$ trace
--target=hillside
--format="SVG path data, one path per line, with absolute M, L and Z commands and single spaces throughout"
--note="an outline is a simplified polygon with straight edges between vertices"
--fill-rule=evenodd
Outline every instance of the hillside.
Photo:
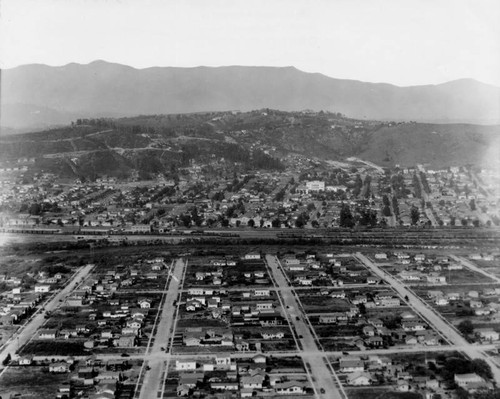
M 255 109 L 268 108 L 290 111 L 306 110 L 339 112 L 351 117 L 381 120 L 404 120 L 446 122 L 471 122 L 483 124 L 500 122 L 500 89 L 469 79 L 458 80 L 438 85 L 399 87 L 388 84 L 335 79 L 320 74 L 306 73 L 291 67 L 244 67 L 236 66 L 212 68 L 207 67 L 187 68 L 159 67 L 143 69 L 136 69 L 122 65 L 97 61 L 86 65 L 70 64 L 60 67 L 52 67 L 44 65 L 28 65 L 2 71 L 1 97 L 2 101 L 1 126 L 17 128 L 54 125 L 69 122 L 77 117 L 130 116 L 145 114 L 168 114 L 236 110 L 247 111 Z
M 500 146 L 500 126 L 485 126 L 461 124 L 447 124 L 393 123 L 350 119 L 336 113 L 286 112 L 267 109 L 243 113 L 224 112 L 175 115 L 156 115 L 114 119 L 78 120 L 70 126 L 34 133 L 0 136 L 0 159 L 15 164 L 19 158 L 35 158 L 37 170 L 51 172 L 62 176 L 92 179 L 104 175 L 122 177 L 138 176 L 145 179 L 161 174 L 170 177 L 180 168 L 188 166 L 195 160 L 197 164 L 214 165 L 222 171 L 245 173 L 249 170 L 283 170 L 294 154 L 317 160 L 344 160 L 353 156 L 384 166 L 425 164 L 434 167 L 471 164 L 488 165 L 494 162 Z

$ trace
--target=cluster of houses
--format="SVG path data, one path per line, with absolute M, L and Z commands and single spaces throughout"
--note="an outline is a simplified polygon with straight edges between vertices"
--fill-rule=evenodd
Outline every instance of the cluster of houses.
M 310 392 L 310 387 L 303 367 L 272 367 L 267 362 L 268 358 L 260 353 L 251 358 L 245 359 L 237 359 L 224 355 L 218 355 L 214 358 L 193 360 L 176 360 L 174 370 L 169 373 L 177 377 L 178 384 L 176 388 L 177 395 L 181 397 L 203 396 L 206 392 L 222 392 L 230 394 L 235 394 L 242 398 L 253 397 L 260 395 L 270 396 L 277 395 L 304 395 Z
M 389 257 L 386 253 L 378 253 L 374 255 L 375 259 L 379 261 L 390 261 L 391 267 L 394 273 L 397 273 L 398 278 L 407 283 L 412 284 L 443 285 L 448 283 L 447 278 L 450 271 L 458 271 L 464 268 L 462 264 L 458 262 L 451 261 L 449 257 L 445 256 L 440 256 L 430 257 L 424 254 L 417 254 L 413 255 L 403 252 L 396 252 Z
M 123 348 L 131 348 L 138 345 L 148 314 L 153 302 L 150 298 L 141 298 L 135 302 L 133 301 L 123 301 L 112 299 L 108 301 L 107 310 L 97 311 L 97 309 L 87 309 L 87 320 L 81 324 L 78 324 L 73 327 L 67 327 L 47 329 L 39 329 L 37 339 L 42 340 L 61 340 L 76 339 L 80 341 L 84 338 L 84 348 L 91 349 L 98 346 L 103 347 L 113 346 Z M 56 312 L 52 317 L 58 317 Z
M 281 263 L 291 280 L 293 285 L 298 286 L 320 286 L 325 285 L 342 286 L 345 284 L 364 284 L 373 285 L 381 283 L 381 279 L 375 276 L 366 268 L 348 255 L 343 254 L 335 255 L 332 253 L 324 254 L 303 254 L 299 256 L 292 254 L 287 254 L 281 258 Z
M 201 312 L 208 312 L 213 319 L 220 319 L 233 325 L 249 325 L 258 324 L 265 326 L 277 324 L 281 324 L 282 318 L 275 295 L 269 288 L 259 288 L 244 290 L 231 294 L 233 300 L 238 297 L 237 305 L 231 301 L 226 289 L 216 290 L 212 288 L 188 288 L 187 298 L 185 304 L 185 311 L 189 313 Z
M 64 273 L 57 273 L 51 276 L 45 271 L 41 271 L 37 273 L 31 272 L 27 272 L 27 276 L 36 281 L 31 287 L 27 287 L 22 278 L 13 276 L 8 277 L 4 274 L 0 275 L 0 283 L 5 283 L 8 288 L 13 287 L 9 290 L 4 292 L 0 295 L 0 325 L 7 326 L 18 324 L 25 319 L 35 311 L 37 306 L 46 294 L 50 293 L 55 285 L 63 282 L 66 277 Z
M 93 274 L 72 291 L 62 304 L 61 312 L 73 312 L 75 322 L 68 320 L 59 324 L 59 328 L 40 329 L 37 338 L 41 340 L 64 340 L 71 339 L 80 341 L 84 339 L 84 347 L 90 349 L 97 347 L 108 347 L 131 348 L 139 344 L 147 321 L 150 310 L 158 300 L 156 294 L 138 295 L 130 288 L 141 285 L 141 279 L 148 279 L 149 269 L 161 276 L 166 266 L 162 258 L 146 261 L 136 269 L 126 270 L 120 268 L 106 271 L 99 274 Z M 59 310 L 50 315 L 51 320 L 63 319 Z
M 438 374 L 428 373 L 424 375 L 414 373 L 417 364 L 410 364 L 401 360 L 397 360 L 393 357 L 374 355 L 370 355 L 365 357 L 353 356 L 345 356 L 338 359 L 338 363 L 335 364 L 341 379 L 345 385 L 355 387 L 377 385 L 383 384 L 392 387 L 395 391 L 404 392 L 418 392 L 428 398 L 432 398 L 434 394 L 450 386 L 451 381 L 446 381 Z M 479 389 L 491 389 L 493 385 L 475 373 L 467 374 L 453 374 L 453 381 L 457 386 L 466 390 L 471 393 Z M 430 362 L 436 364 L 436 360 L 430 357 L 420 364 L 426 369 Z
M 178 168 L 175 179 L 159 174 L 153 187 L 123 187 L 115 177 L 101 175 L 92 183 L 84 183 L 78 178 L 69 186 L 59 184 L 57 176 L 49 173 L 35 173 L 30 183 L 22 184 L 24 172 L 36 164 L 30 161 L 19 164 L 14 161 L 7 167 L 0 167 L 0 184 L 5 183 L 0 200 L 11 209 L 19 209 L 21 204 L 37 201 L 46 204 L 57 204 L 59 212 L 49 212 L 33 219 L 27 212 L 5 214 L 5 225 L 32 227 L 52 224 L 73 227 L 124 229 L 131 232 L 163 232 L 174 228 L 196 226 L 207 227 L 247 227 L 280 228 L 297 227 L 297 221 L 304 212 L 309 216 L 307 227 L 338 227 L 342 202 L 356 208 L 376 211 L 378 220 L 392 220 L 392 216 L 383 215 L 383 192 L 391 188 L 391 181 L 374 164 L 347 161 L 332 174 L 330 163 L 314 161 L 306 156 L 296 154 L 285 157 L 286 170 L 273 171 L 253 170 L 250 175 L 242 173 L 238 185 L 234 183 L 234 164 L 230 168 L 223 158 L 213 157 L 203 162 L 194 160 L 186 167 Z M 498 216 L 498 198 L 490 187 L 484 187 L 470 170 L 457 167 L 440 170 L 425 169 L 421 165 L 414 167 L 394 168 L 390 174 L 402 182 L 404 189 L 395 196 L 399 211 L 394 215 L 396 224 L 412 226 L 411 209 L 417 207 L 420 211 L 418 224 L 461 224 L 463 219 L 468 225 L 477 220 L 484 224 Z M 181 216 L 191 214 L 190 207 L 196 207 L 198 220 L 188 222 Z M 422 191 L 433 208 L 422 209 Z M 415 176 L 425 175 L 426 184 L 418 183 L 418 189 Z M 128 181 L 138 181 L 138 172 L 134 171 Z M 164 209 L 167 204 L 170 209 L 168 213 L 158 214 L 157 209 Z M 241 203 L 245 204 L 235 212 L 227 212 Z M 356 189 L 361 179 L 364 190 Z M 307 208 L 309 204 L 315 204 L 315 209 Z M 3 179 L 2 171 L 9 173 Z M 18 174 L 18 179 L 9 174 Z M 471 199 L 476 205 L 471 208 Z M 240 132 L 229 132 L 237 136 Z M 435 216 L 429 218 L 429 211 Z
M 17 365 L 21 367 L 30 367 L 41 366 L 46 367 L 49 373 L 54 374 L 68 374 L 68 382 L 59 385 L 55 394 L 55 398 L 60 399 L 73 397 L 84 394 L 87 399 L 113 399 L 120 397 L 119 393 L 125 397 L 129 397 L 134 392 L 137 381 L 137 370 L 128 360 L 114 359 L 106 361 L 98 359 L 94 356 L 77 360 L 73 357 L 61 358 L 57 360 L 53 359 L 44 359 L 43 357 L 21 356 L 10 365 Z

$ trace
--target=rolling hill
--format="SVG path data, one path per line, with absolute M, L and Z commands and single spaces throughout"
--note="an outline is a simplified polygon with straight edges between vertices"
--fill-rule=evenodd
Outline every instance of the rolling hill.
M 255 109 L 269 108 L 287 111 L 310 110 L 339 112 L 350 117 L 380 120 L 407 120 L 443 123 L 460 122 L 490 124 L 500 123 L 500 88 L 469 79 L 453 81 L 438 85 L 400 87 L 388 84 L 336 79 L 317 73 L 305 73 L 293 67 L 244 67 L 240 66 L 183 68 L 159 67 L 141 69 L 100 61 L 84 65 L 73 64 L 57 67 L 35 64 L 3 70 L 1 80 L 1 126 L 21 129 L 52 126 L 69 122 L 77 117 L 130 116 L 145 114 L 168 114 L 236 110 L 247 111 Z
M 0 159 L 10 165 L 16 165 L 19 159 L 34 158 L 34 171 L 44 171 L 67 177 L 80 177 L 91 179 L 101 176 L 129 177 L 136 174 L 145 180 L 159 174 L 169 176 L 180 168 L 190 165 L 192 160 L 204 165 L 215 164 L 227 173 L 244 173 L 249 170 L 283 170 L 297 154 L 315 161 L 340 161 L 355 157 L 386 167 L 424 164 L 435 168 L 470 164 L 493 167 L 498 163 L 498 152 L 500 148 L 500 125 L 488 126 L 465 124 L 437 124 L 408 122 L 392 123 L 351 119 L 336 113 L 288 112 L 265 109 L 243 113 L 224 112 L 142 116 L 127 118 L 80 120 L 69 126 L 44 131 L 14 135 L 0 135 Z

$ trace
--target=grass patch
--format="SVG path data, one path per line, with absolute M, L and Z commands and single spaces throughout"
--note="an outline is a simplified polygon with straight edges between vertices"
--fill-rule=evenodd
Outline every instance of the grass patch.
M 48 398 L 55 397 L 58 388 L 61 384 L 69 381 L 68 374 L 50 374 L 47 367 L 10 367 L 3 375 L 0 379 L 0 397 L 9 397 L 8 393 L 19 393 L 23 395 L 23 398 L 31 397 L 36 398 Z

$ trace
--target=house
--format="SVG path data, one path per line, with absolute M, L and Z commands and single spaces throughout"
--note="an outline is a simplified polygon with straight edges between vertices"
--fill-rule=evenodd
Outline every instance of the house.
M 266 356 L 261 354 L 258 354 L 251 358 L 254 363 L 266 364 L 267 360 L 267 358 Z
M 491 313 L 491 309 L 489 308 L 477 308 L 474 310 L 474 314 L 478 316 L 482 316 L 489 315 Z
M 283 259 L 283 263 L 287 266 L 295 265 L 299 265 L 301 261 L 294 256 L 287 256 Z
M 235 346 L 236 350 L 242 352 L 249 351 L 250 349 L 250 345 L 248 341 L 245 341 L 241 339 L 235 339 Z
M 112 330 L 108 329 L 106 329 L 101 331 L 101 338 L 105 339 L 109 339 L 113 338 L 113 335 Z
M 384 298 L 377 302 L 377 305 L 381 307 L 398 307 L 402 304 L 400 304 L 400 299 L 396 297 L 394 298 Z
M 193 301 L 188 301 L 186 304 L 186 311 L 197 311 L 195 310 L 201 307 L 201 303 L 200 302 L 196 300 L 191 300 Z
M 449 304 L 449 302 L 447 298 L 443 297 L 436 297 L 434 301 L 434 303 L 438 306 L 445 306 Z
M 426 325 L 422 322 L 414 320 L 403 320 L 401 324 L 404 331 L 421 331 L 426 329 Z
M 196 370 L 196 361 L 192 360 L 176 360 L 176 365 L 175 367 L 177 371 L 184 370 Z
M 348 358 L 340 358 L 340 371 L 343 373 L 349 373 L 360 372 L 364 371 L 364 362 L 358 357 L 350 357 Z
M 131 348 L 135 346 L 136 340 L 136 335 L 132 334 L 127 334 L 129 335 L 123 335 L 119 337 L 120 338 L 114 340 L 114 346 L 119 347 L 127 348 Z
M 407 311 L 404 312 L 400 314 L 402 315 L 400 315 L 402 319 L 415 319 L 417 317 L 414 313 Z
M 295 381 L 287 381 L 289 382 L 277 383 L 275 384 L 274 388 L 276 393 L 281 395 L 292 394 L 303 394 L 305 390 L 305 386 L 304 383 L 299 382 Z
M 454 377 L 454 382 L 460 387 L 466 389 L 468 389 L 468 387 L 475 386 L 478 384 L 481 384 L 485 382 L 482 377 L 474 373 L 469 373 L 465 374 L 455 374 Z
M 397 390 L 401 392 L 407 392 L 410 390 L 410 386 L 408 382 L 404 380 L 397 380 Z
M 31 355 L 27 356 L 21 356 L 19 359 L 19 365 L 26 366 L 31 365 L 33 361 L 33 356 Z
M 446 277 L 444 276 L 442 276 L 432 273 L 428 275 L 427 274 L 426 279 L 429 284 L 445 284 L 446 282 Z
M 370 326 L 364 326 L 362 332 L 363 330 L 363 334 L 367 336 L 372 337 L 375 335 L 375 331 L 374 327 Z
M 347 377 L 347 381 L 348 385 L 357 386 L 366 386 L 371 385 L 371 376 L 369 373 L 363 372 L 356 372 L 351 374 Z
M 483 307 L 483 303 L 479 300 L 471 300 L 470 303 L 470 307 L 473 308 L 481 308 Z
M 387 254 L 385 253 L 379 253 L 375 254 L 375 259 L 380 260 L 386 260 L 387 258 Z
M 69 307 L 82 307 L 83 305 L 83 300 L 82 298 L 70 297 L 66 299 L 66 305 Z
M 177 395 L 177 396 L 181 397 L 185 397 L 188 396 L 191 388 L 187 385 L 185 384 L 181 384 L 177 386 L 177 391 L 176 389 Z
M 369 276 L 371 277 L 367 277 L 367 284 L 379 284 L 381 280 L 380 278 L 373 276 Z
M 321 315 L 319 318 L 319 323 L 324 324 L 329 324 L 336 323 L 339 321 L 347 321 L 349 318 L 347 314 L 343 312 L 336 312 L 334 313 L 330 313 Z
M 35 289 L 34 289 L 36 293 L 46 293 L 50 292 L 50 285 L 37 285 L 39 284 L 35 285 Z
M 371 336 L 366 340 L 366 344 L 371 347 L 376 347 L 374 348 L 381 347 L 383 344 L 383 340 L 381 337 L 377 336 Z
M 351 301 L 352 303 L 356 305 L 361 304 L 366 304 L 368 300 L 369 299 L 365 296 L 367 295 L 355 295 L 355 296 Z
M 260 332 L 261 335 L 263 339 L 268 339 L 266 340 L 273 339 L 283 339 L 285 334 L 283 331 L 276 331 L 276 329 L 272 328 L 268 328 L 270 329 L 262 329 Z
M 258 375 L 252 376 L 242 376 L 240 379 L 240 384 L 242 388 L 247 389 L 261 389 L 264 378 L 262 375 L 256 374 Z
M 138 304 L 141 309 L 147 309 L 151 308 L 151 300 L 147 299 L 142 299 L 138 301 Z
M 371 318 L 366 321 L 371 325 L 376 328 L 380 328 L 384 327 L 384 325 L 382 321 L 379 319 Z
M 211 389 L 215 390 L 216 391 L 237 391 L 238 389 L 238 383 L 236 382 L 212 382 L 210 385 Z
M 191 296 L 204 295 L 204 289 L 202 288 L 189 288 L 188 290 L 188 294 Z
M 69 372 L 69 366 L 67 363 L 63 362 L 54 362 L 56 363 L 51 363 L 49 366 L 49 372 L 54 373 L 65 373 Z
M 403 271 L 399 273 L 399 275 L 402 280 L 409 281 L 418 281 L 422 278 L 421 277 L 419 272 L 409 271 L 403 270 Z
M 58 334 L 58 330 L 56 329 L 41 329 L 38 337 L 40 339 L 56 339 L 56 338 Z
M 257 296 L 270 296 L 270 290 L 268 289 L 255 289 L 254 291 L 254 295 Z
M 245 260 L 254 260 L 261 259 L 261 257 L 260 253 L 256 252 L 253 252 L 246 254 L 244 257 Z
M 272 302 L 260 302 L 256 304 L 256 309 L 260 311 L 267 310 L 272 310 L 274 307 Z
M 496 331 L 490 328 L 479 328 L 481 329 L 476 329 L 475 332 L 481 339 L 491 341 L 498 341 L 500 338 L 500 334 Z

